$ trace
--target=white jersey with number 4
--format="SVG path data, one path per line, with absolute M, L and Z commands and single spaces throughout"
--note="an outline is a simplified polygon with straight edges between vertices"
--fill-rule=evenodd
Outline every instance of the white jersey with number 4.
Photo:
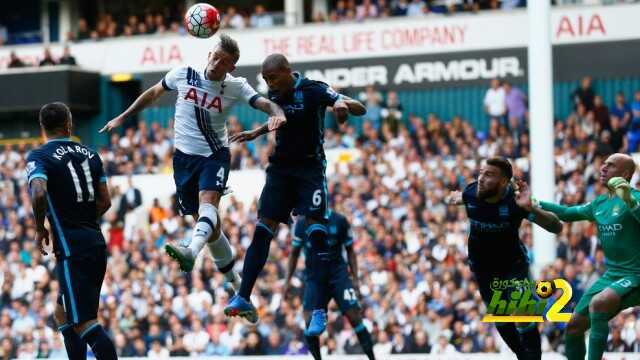
M 223 148 L 228 146 L 228 134 L 226 126 L 226 119 L 233 105 L 239 100 L 247 101 L 252 107 L 259 95 L 251 86 L 245 78 L 235 77 L 229 74 L 221 81 L 208 80 L 204 71 L 199 71 L 187 66 L 180 66 L 168 72 L 162 81 L 163 88 L 170 91 L 177 90 L 176 110 L 174 119 L 175 147 L 183 153 L 194 155 L 208 156 Z

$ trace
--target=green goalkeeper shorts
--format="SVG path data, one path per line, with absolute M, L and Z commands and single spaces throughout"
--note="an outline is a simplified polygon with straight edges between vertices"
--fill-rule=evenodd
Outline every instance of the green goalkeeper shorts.
M 583 295 L 576 306 L 575 312 L 588 317 L 589 311 L 589 305 L 593 297 L 604 290 L 610 288 L 621 297 L 622 301 L 620 310 L 635 306 L 640 305 L 640 275 L 619 275 L 606 271 Z

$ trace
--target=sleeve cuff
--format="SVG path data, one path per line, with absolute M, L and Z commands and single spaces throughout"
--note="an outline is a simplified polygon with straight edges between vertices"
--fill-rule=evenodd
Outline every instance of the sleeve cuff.
M 345 242 L 344 245 L 345 246 L 352 246 L 353 244 L 353 240 L 349 240 Z
M 168 86 L 167 81 L 166 83 L 166 78 L 163 78 L 161 82 L 164 89 L 168 91 L 171 91 L 176 90 Z
M 300 248 L 302 244 L 301 240 L 297 238 L 294 238 L 292 242 L 292 247 L 296 248 Z
M 107 182 L 108 178 L 106 176 L 102 176 L 104 177 L 101 177 L 99 181 L 102 182 Z
M 250 98 L 248 102 L 251 107 L 256 108 L 255 103 L 261 96 L 260 94 L 255 94 Z
M 28 183 L 30 184 L 32 180 L 37 179 L 35 178 L 40 178 L 46 180 L 48 180 L 48 177 L 43 173 L 32 174 L 28 179 Z

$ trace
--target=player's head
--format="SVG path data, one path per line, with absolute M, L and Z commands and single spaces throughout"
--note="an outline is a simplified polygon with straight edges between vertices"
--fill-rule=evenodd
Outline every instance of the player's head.
M 216 47 L 208 54 L 208 61 L 206 73 L 208 79 L 218 81 L 223 80 L 227 73 L 232 72 L 237 67 L 235 66 L 240 56 L 240 51 L 237 42 L 229 36 L 225 34 L 220 34 L 220 41 Z
M 261 70 L 263 78 L 267 84 L 270 90 L 280 95 L 285 94 L 293 89 L 295 81 L 292 75 L 292 71 L 289 62 L 285 56 L 281 54 L 271 54 L 263 61 Z
M 42 132 L 46 138 L 67 137 L 71 136 L 72 119 L 72 115 L 67 105 L 61 102 L 55 102 L 44 105 L 40 110 L 39 115 L 39 121 Z
M 608 157 L 602 165 L 600 169 L 600 181 L 605 185 L 612 177 L 622 177 L 629 181 L 630 181 L 636 169 L 636 165 L 632 157 L 626 154 L 620 153 L 616 153 Z
M 498 157 L 494 157 L 487 160 L 480 170 L 478 177 L 477 196 L 482 199 L 488 199 L 503 193 L 506 189 L 513 175 L 512 167 L 509 161 L 503 158 Z

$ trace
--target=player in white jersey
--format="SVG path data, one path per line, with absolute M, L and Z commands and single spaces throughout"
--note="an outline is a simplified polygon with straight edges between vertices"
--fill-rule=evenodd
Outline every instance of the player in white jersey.
M 100 132 L 121 126 L 127 116 L 137 113 L 151 104 L 167 91 L 177 91 L 175 118 L 175 152 L 173 160 L 174 174 L 179 204 L 182 215 L 199 215 L 190 243 L 176 246 L 169 244 L 165 246 L 167 253 L 178 261 L 182 270 L 188 272 L 192 270 L 197 256 L 206 243 L 217 266 L 235 290 L 239 287 L 239 279 L 233 268 L 235 259 L 227 238 L 221 228 L 221 221 L 217 210 L 229 176 L 230 157 L 225 119 L 234 104 L 241 100 L 269 115 L 269 120 L 261 129 L 260 134 L 275 130 L 287 122 L 284 113 L 278 105 L 261 96 L 250 86 L 245 78 L 234 77 L 230 74 L 239 58 L 239 49 L 237 43 L 227 35 L 222 34 L 218 45 L 208 56 L 208 63 L 204 71 L 187 66 L 181 66 L 169 71 L 162 80 L 141 94 L 129 108 L 111 121 Z

